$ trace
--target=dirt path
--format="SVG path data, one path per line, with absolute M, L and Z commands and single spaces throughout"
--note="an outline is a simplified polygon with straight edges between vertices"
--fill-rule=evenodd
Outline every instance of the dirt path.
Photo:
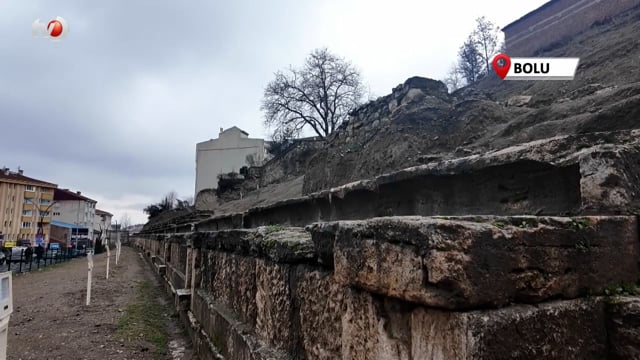
M 8 359 L 186 359 L 192 359 L 190 349 L 186 346 L 186 341 L 175 322 L 172 311 L 158 289 L 158 283 L 136 251 L 124 246 L 119 263 L 116 267 L 114 251 L 111 255 L 111 270 L 109 280 L 105 279 L 106 253 L 94 256 L 93 283 L 91 305 L 86 307 L 87 260 L 81 258 L 27 274 L 15 275 L 13 279 L 14 312 L 11 316 L 8 341 Z M 176 348 L 185 348 L 185 351 L 172 351 Z M 181 354 L 171 356 L 168 352 Z

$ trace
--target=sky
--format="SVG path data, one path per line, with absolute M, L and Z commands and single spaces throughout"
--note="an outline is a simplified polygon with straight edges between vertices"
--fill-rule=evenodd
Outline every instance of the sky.
M 176 191 L 181 198 L 193 197 L 195 186 L 195 144 L 218 136 L 219 128 L 239 127 L 254 137 L 267 137 L 260 106 L 264 88 L 277 70 L 300 65 L 313 49 L 324 47 L 353 63 L 361 72 L 364 82 L 373 96 L 383 96 L 412 75 L 443 79 L 454 61 L 459 47 L 473 29 L 475 19 L 483 15 L 501 28 L 546 2 L 542 0 L 504 1 L 342 0 L 201 1 L 135 0 L 88 1 L 83 0 L 0 0 L 0 153 L 0 166 L 23 169 L 25 175 L 57 184 L 97 200 L 98 208 L 113 213 L 117 221 L 126 213 L 134 223 L 146 223 L 143 207 L 160 200 L 168 191 Z M 37 19 L 46 22 L 58 16 L 64 18 L 69 26 L 69 34 L 60 42 L 32 37 L 31 25 Z

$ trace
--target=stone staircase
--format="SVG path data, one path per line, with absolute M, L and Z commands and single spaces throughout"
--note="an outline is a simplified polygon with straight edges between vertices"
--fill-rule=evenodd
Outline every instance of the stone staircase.
M 142 234 L 133 240 L 163 279 L 202 359 L 556 359 L 640 359 L 640 297 L 636 297 L 636 284 L 640 276 L 640 242 L 637 217 L 640 164 L 639 132 L 629 131 L 553 138 L 477 156 L 428 164 L 237 214 L 223 214 Z

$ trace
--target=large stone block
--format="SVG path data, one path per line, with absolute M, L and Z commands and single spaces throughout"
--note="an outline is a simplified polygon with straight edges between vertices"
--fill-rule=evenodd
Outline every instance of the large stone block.
M 608 319 L 607 330 L 609 335 L 610 351 L 610 359 L 640 359 L 640 297 L 634 296 L 619 297 L 611 298 L 607 306 Z
M 339 335 L 342 331 L 343 300 L 346 289 L 336 283 L 331 273 L 315 271 L 300 272 L 296 287 L 296 301 L 299 305 L 300 339 L 305 359 L 335 359 L 340 358 L 341 350 L 341 340 Z
M 363 221 L 340 222 L 338 226 L 327 224 L 326 228 L 335 229 L 334 266 L 337 281 L 383 295 L 440 308 L 458 309 L 503 306 L 513 302 L 524 303 L 535 303 L 554 298 L 571 298 L 600 293 L 611 284 L 635 282 L 640 276 L 638 261 L 639 256 L 638 225 L 634 216 L 568 218 L 548 217 L 479 217 L 453 219 L 410 217 L 380 218 Z
M 256 336 L 253 328 L 237 319 L 231 311 L 222 304 L 217 303 L 208 291 L 198 290 L 194 295 L 192 314 L 192 327 L 201 332 L 197 338 L 200 338 L 200 342 L 209 343 L 227 359 L 250 360 L 285 359 L 289 357 L 284 354 L 264 345 Z
M 342 359 L 426 360 L 503 359 L 605 359 L 607 354 L 607 335 L 604 326 L 604 302 L 597 298 L 587 299 L 556 301 L 535 306 L 529 305 L 520 305 L 494 310 L 485 310 L 466 312 L 455 312 L 421 307 L 355 290 L 345 299 L 346 309 L 342 324 Z
M 270 346 L 286 351 L 293 351 L 298 334 L 294 332 L 292 326 L 293 306 L 292 295 L 290 285 L 290 265 L 275 263 L 267 260 L 259 259 L 256 262 L 256 285 L 257 289 L 255 298 L 257 309 L 256 328 L 256 334 Z
M 207 269 L 211 274 L 211 279 L 210 290 L 217 302 L 224 304 L 234 312 L 237 317 L 248 324 L 255 325 L 257 313 L 256 300 L 256 259 L 227 253 L 211 251 L 211 256 L 207 258 L 211 261 Z

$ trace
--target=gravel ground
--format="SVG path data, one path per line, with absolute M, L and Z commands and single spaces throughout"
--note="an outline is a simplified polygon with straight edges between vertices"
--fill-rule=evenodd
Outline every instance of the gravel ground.
M 93 282 L 91 305 L 86 307 L 87 261 L 83 257 L 40 270 L 13 276 L 13 291 L 14 311 L 10 318 L 7 359 L 190 359 L 194 358 L 183 333 L 177 325 L 173 311 L 167 304 L 167 300 L 160 292 L 157 280 L 135 250 L 123 246 L 119 264 L 115 265 L 115 250 L 111 254 L 110 279 L 106 279 L 106 253 L 94 256 Z

